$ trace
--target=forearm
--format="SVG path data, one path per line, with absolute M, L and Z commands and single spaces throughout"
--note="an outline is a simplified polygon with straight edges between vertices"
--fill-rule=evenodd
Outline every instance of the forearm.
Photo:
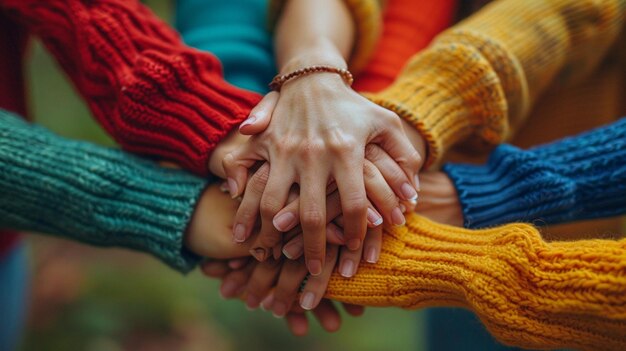
M 535 100 L 552 84 L 573 81 L 592 71 L 615 40 L 623 25 L 626 3 L 622 0 L 606 0 L 594 2 L 581 2 L 576 0 L 532 1 L 503 0 L 493 3 L 470 18 L 438 36 L 429 48 L 413 57 L 392 86 L 370 98 L 408 120 L 423 134 L 429 145 L 429 164 L 436 163 L 449 148 L 474 136 L 473 143 L 497 144 L 511 136 L 533 106 Z
M 162 168 L 151 162 L 139 159 L 118 150 L 108 149 L 82 142 L 69 141 L 56 136 L 40 127 L 30 125 L 5 112 L 0 111 L 0 217 L 0 227 L 62 235 L 94 245 L 123 247 L 150 253 L 174 268 L 184 272 L 193 268 L 198 258 L 183 246 L 183 238 L 197 199 L 207 183 L 182 171 Z
M 285 6 L 276 27 L 275 40 L 276 59 L 280 73 L 288 73 L 293 70 L 313 65 L 325 64 L 338 66 L 345 69 L 354 38 L 354 27 L 350 13 L 342 0 L 323 0 L 319 1 L 291 0 Z
M 552 224 L 620 215 L 626 213 L 626 117 L 617 122 L 579 135 L 527 150 L 522 150 L 505 144 L 493 151 L 487 165 L 478 165 L 446 164 L 443 169 L 452 180 L 459 196 L 466 227 L 476 228 L 512 222 L 535 222 Z
M 173 161 L 196 173 L 206 175 L 209 154 L 220 140 L 231 130 L 248 116 L 249 111 L 260 99 L 258 95 L 235 88 L 223 81 L 220 63 L 214 56 L 196 51 L 183 45 L 177 34 L 137 0 L 103 0 L 95 2 L 83 0 L 0 0 L 0 7 L 24 25 L 33 34 L 39 37 L 60 63 L 88 104 L 94 115 L 110 134 L 127 150 Z
M 492 334 L 503 343 L 531 349 L 568 348 L 592 350 L 608 350 L 623 349 L 626 344 L 626 296 L 626 241 L 597 240 L 545 243 L 538 230 L 526 224 L 515 224 L 484 230 L 470 230 L 437 224 L 415 214 L 407 218 L 407 227 L 387 229 L 384 237 L 382 253 L 378 263 L 361 265 L 356 275 L 350 280 L 334 274 L 328 288 L 327 297 L 349 303 L 370 306 L 397 306 L 407 308 L 440 307 L 446 306 L 465 307 L 477 314 Z

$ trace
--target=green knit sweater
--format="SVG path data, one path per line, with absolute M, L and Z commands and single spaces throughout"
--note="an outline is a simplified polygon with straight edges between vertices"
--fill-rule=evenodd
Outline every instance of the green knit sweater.
M 5 111 L 0 110 L 0 227 L 60 235 L 98 246 L 118 246 L 150 253 L 177 270 L 187 273 L 200 259 L 183 246 L 183 237 L 198 197 L 206 185 L 206 181 L 188 174 L 183 171 L 163 168 L 153 163 L 114 149 L 105 148 L 84 142 L 67 140 L 55 135 L 41 127 L 32 125 Z

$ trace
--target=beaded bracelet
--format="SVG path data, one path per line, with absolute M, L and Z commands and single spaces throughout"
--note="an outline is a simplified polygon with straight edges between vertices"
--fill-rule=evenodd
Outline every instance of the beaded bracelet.
M 269 86 L 271 90 L 279 92 L 282 86 L 288 81 L 295 78 L 314 73 L 326 72 L 339 74 L 349 87 L 353 82 L 353 76 L 350 71 L 346 69 L 338 68 L 330 66 L 312 66 L 303 68 L 284 75 L 276 75 L 270 83 Z

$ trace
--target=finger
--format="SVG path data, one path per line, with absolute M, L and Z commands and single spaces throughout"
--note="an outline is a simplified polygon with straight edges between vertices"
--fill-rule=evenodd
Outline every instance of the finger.
M 378 143 L 385 152 L 401 167 L 408 178 L 412 180 L 415 190 L 419 191 L 419 184 L 418 173 L 421 169 L 423 164 L 423 158 L 410 142 L 402 128 L 402 124 L 397 115 L 393 113 L 387 113 L 388 122 L 385 118 L 381 118 L 380 123 L 384 123 L 385 127 L 380 129 L 380 133 L 378 137 L 379 141 Z
M 384 216 L 386 221 L 395 225 L 402 225 L 406 222 L 398 199 L 378 169 L 369 161 L 365 159 L 364 166 L 364 174 L 365 186 L 367 193 L 369 199 L 374 205 Z M 376 219 L 378 224 L 382 223 L 383 219 L 378 212 L 369 206 L 367 214 L 370 223 Z
M 239 196 L 245 191 L 245 187 L 248 176 L 248 170 L 258 161 L 269 159 L 262 154 L 261 153 L 262 148 L 260 148 L 251 140 L 226 155 L 222 161 L 222 165 L 225 173 L 230 194 L 233 199 Z
M 364 246 L 359 247 L 357 250 L 351 250 L 344 246 L 339 249 L 339 271 L 340 275 L 346 278 L 350 278 L 355 275 L 359 265 L 361 258 Z
M 305 313 L 299 312 L 289 312 L 286 317 L 287 324 L 291 332 L 296 336 L 305 336 L 308 332 L 309 327 L 309 323 Z
M 261 263 L 257 264 L 248 281 L 246 289 L 246 306 L 250 309 L 255 309 L 259 307 L 262 299 L 266 297 L 272 287 L 275 283 L 282 265 L 282 261 L 273 259 L 269 259 Z
M 323 269 L 326 246 L 326 204 L 325 193 L 327 178 L 324 174 L 320 174 L 317 170 L 309 169 L 303 175 L 300 184 L 300 222 L 302 227 L 304 239 L 304 252 L 306 265 L 311 275 L 315 276 L 321 274 Z
M 238 208 L 235 217 L 233 225 L 233 237 L 236 242 L 241 243 L 246 241 L 250 236 L 257 220 L 261 199 L 269 177 L 270 171 L 270 166 L 266 161 L 252 176 L 249 181 L 241 203 Z
M 286 315 L 296 298 L 302 282 L 307 275 L 307 268 L 302 263 L 302 261 L 297 261 L 285 260 L 273 294 L 274 297 L 272 307 L 273 314 L 277 317 L 282 317 Z
M 248 118 L 240 125 L 239 130 L 241 134 L 248 135 L 252 135 L 260 133 L 265 130 L 271 121 L 271 117 L 279 97 L 279 93 L 275 92 L 270 92 L 264 96 L 264 98 L 252 109 Z
M 343 215 L 346 225 L 344 228 L 344 235 L 346 242 L 346 246 L 352 250 L 356 250 L 360 247 L 367 228 L 367 201 L 364 184 L 363 167 L 363 155 L 357 152 L 352 155 L 352 159 L 342 158 L 334 170 L 334 176 L 336 180 L 340 194 Z
M 350 315 L 354 317 L 358 317 L 362 315 L 363 315 L 365 308 L 364 306 L 354 305 L 352 304 L 342 303 L 342 305 L 345 311 Z
M 201 265 L 201 270 L 204 275 L 213 278 L 222 278 L 233 269 L 228 267 L 228 263 L 223 260 L 205 260 Z
M 380 226 L 375 228 L 370 228 L 364 240 L 363 249 L 364 260 L 369 263 L 374 263 L 378 262 L 380 255 L 382 244 L 383 228 L 384 227 Z
M 286 244 L 282 247 L 282 252 L 287 258 L 291 260 L 295 260 L 300 258 L 304 252 L 304 241 L 302 233 L 301 233 L 288 240 Z M 334 245 L 344 245 L 345 241 L 343 235 L 343 231 L 334 224 L 332 223 L 328 223 L 326 229 L 326 243 Z
M 306 310 L 311 310 L 318 306 L 325 292 L 336 263 L 338 254 L 338 246 L 330 244 L 326 251 L 326 259 L 324 268 L 321 275 L 309 277 L 303 289 L 300 298 L 300 306 Z
M 248 262 L 249 261 L 249 257 L 240 257 L 242 258 L 237 258 L 228 260 L 228 267 L 231 269 L 235 270 L 243 268 Z
M 325 299 L 313 310 L 313 313 L 320 324 L 325 331 L 329 332 L 333 332 L 337 331 L 340 327 L 341 323 L 341 318 L 339 313 L 333 302 L 329 300 Z
M 220 295 L 226 299 L 239 297 L 245 290 L 246 285 L 252 272 L 256 265 L 256 261 L 251 261 L 251 263 L 246 266 L 242 269 L 229 272 L 224 278 L 220 287 Z
M 260 206 L 260 211 L 262 223 L 260 232 L 250 252 L 257 260 L 263 261 L 272 255 L 272 248 L 282 242 L 282 233 L 277 230 L 273 222 L 276 214 L 284 207 L 290 192 L 293 181 L 293 174 L 288 170 L 292 169 L 279 163 L 271 167 L 269 179 L 262 196 Z M 295 216 L 292 215 L 287 221 L 297 222 Z
M 366 146 L 365 153 L 365 158 L 372 163 L 377 168 L 384 178 L 386 182 L 390 185 L 397 196 L 403 200 L 416 204 L 418 197 L 415 187 L 411 182 L 402 168 L 378 145 L 370 143 Z

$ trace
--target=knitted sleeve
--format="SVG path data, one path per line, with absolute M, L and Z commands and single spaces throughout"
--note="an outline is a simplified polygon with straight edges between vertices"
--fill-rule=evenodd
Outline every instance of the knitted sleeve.
M 205 181 L 180 170 L 167 169 L 117 150 L 99 147 L 91 144 L 63 139 L 39 127 L 30 125 L 6 112 L 0 111 L 0 227 L 61 235 L 94 245 L 123 247 L 150 253 L 177 270 L 186 272 L 194 267 L 199 258 L 183 247 L 183 236 L 195 206 L 196 200 L 206 185 Z
M 349 303 L 370 306 L 397 306 L 410 309 L 439 306 L 463 307 L 472 310 L 499 341 L 509 345 L 534 349 L 567 348 L 589 350 L 626 350 L 626 241 L 594 240 L 567 242 L 544 242 L 536 228 L 525 224 L 512 224 L 486 230 L 471 230 L 438 224 L 413 214 L 407 217 L 407 226 L 386 229 L 380 260 L 375 264 L 363 263 L 354 278 L 346 279 L 335 273 L 331 278 L 326 297 Z
M 105 128 L 126 150 L 174 161 L 197 174 L 208 174 L 208 154 L 228 132 L 246 118 L 250 110 L 261 98 L 257 95 L 231 86 L 223 80 L 220 63 L 213 55 L 194 50 L 183 45 L 176 33 L 137 0 L 0 0 L 0 8 L 25 25 L 29 31 L 39 37 L 56 58 L 87 102 L 94 115 Z
M 464 216 L 465 226 L 475 228 L 512 222 L 538 222 L 552 224 L 588 219 L 614 216 L 626 213 L 626 117 L 617 122 L 574 137 L 566 138 L 556 142 L 524 151 L 509 145 L 501 145 L 493 151 L 486 165 L 446 164 L 443 169 L 455 184 Z
M 349 68 L 356 73 L 363 69 L 369 60 L 374 50 L 382 29 L 382 16 L 381 12 L 382 0 L 343 0 L 350 11 L 354 20 L 356 37 L 351 56 L 348 63 Z M 285 5 L 290 0 L 270 0 L 269 16 L 270 26 L 272 29 L 278 20 Z
M 474 136 L 471 141 L 477 144 L 497 144 L 509 137 L 520 124 L 538 96 L 551 84 L 564 84 L 578 80 L 591 72 L 615 40 L 623 27 L 626 10 L 626 0 L 500 0 L 487 6 L 475 15 L 439 35 L 428 49 L 412 58 L 392 86 L 378 94 L 370 95 L 372 100 L 394 111 L 417 127 L 429 145 L 427 165 L 435 164 L 451 146 Z

